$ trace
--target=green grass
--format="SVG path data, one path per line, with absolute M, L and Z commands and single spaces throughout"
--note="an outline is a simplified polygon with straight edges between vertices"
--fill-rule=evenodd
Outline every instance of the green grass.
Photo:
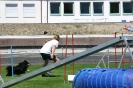
M 57 77 L 41 77 L 41 75 L 34 77 L 28 80 L 26 80 L 15 85 L 9 88 L 72 88 L 72 83 L 68 83 L 67 79 L 67 75 L 71 75 L 72 73 L 72 64 L 68 64 L 67 66 L 66 64 L 66 80 L 64 80 L 64 66 L 56 69 L 52 70 L 52 73 Z M 75 75 L 79 70 L 86 68 L 95 68 L 96 66 L 96 64 L 75 64 L 74 66 L 75 70 L 74 68 Z M 4 81 L 5 82 L 6 82 L 21 76 L 24 75 L 25 74 L 20 75 L 20 76 L 16 76 L 16 75 L 13 77 L 7 77 L 6 74 L 5 66 L 3 66 L 2 69 L 2 77 Z M 29 73 L 36 70 L 43 67 L 41 66 L 43 65 L 32 65 L 28 68 L 29 72 L 27 72 L 24 74 Z M 109 67 L 112 67 L 115 65 L 113 63 L 112 66 Z
M 67 79 L 67 75 L 71 75 L 72 73 L 72 64 L 68 64 L 67 66 L 66 64 L 66 80 L 64 80 L 64 66 L 56 69 L 52 70 L 52 73 L 57 77 L 41 77 L 41 75 L 34 77 L 28 80 L 26 80 L 15 85 L 9 88 L 72 88 L 72 83 L 68 83 Z M 75 69 L 74 70 L 75 74 L 80 70 L 84 68 L 94 67 L 97 65 L 93 64 L 75 64 L 74 67 Z M 6 72 L 5 67 L 4 65 L 2 68 L 2 77 L 4 81 L 5 82 L 6 82 L 21 76 L 24 75 L 25 74 L 20 75 L 20 76 L 14 75 L 14 77 L 12 77 L 6 76 Z M 28 68 L 29 72 L 25 72 L 28 73 L 34 71 L 40 68 L 42 68 L 42 65 L 32 65 Z

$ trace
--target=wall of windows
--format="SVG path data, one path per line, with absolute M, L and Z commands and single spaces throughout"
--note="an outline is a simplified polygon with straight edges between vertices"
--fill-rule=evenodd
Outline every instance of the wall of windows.
M 41 0 L 26 0 L 21 0 L 21 2 L 18 0 L 12 2 L 11 0 L 10 1 L 6 0 L 1 0 L 0 3 L 0 23 L 13 23 L 11 22 L 18 23 L 59 23 L 66 23 L 93 22 L 122 22 L 122 20 L 126 20 L 126 22 L 128 22 L 133 21 L 133 17 L 132 19 L 133 13 L 133 2 L 129 0 L 111 1 L 104 1 L 82 0 L 63 0 L 59 1 L 53 0 L 49 0 L 47 3 L 47 0 L 45 1 L 43 0 L 41 3 Z
M 68 2 L 64 1 L 60 1 L 59 3 L 58 1 L 58 6 L 56 7 L 58 10 L 58 16 L 60 17 L 57 17 L 57 14 L 53 14 L 52 16 L 52 13 L 49 17 L 49 22 L 52 23 L 60 23 L 64 22 L 68 23 L 69 21 L 69 23 L 74 22 L 122 22 L 122 20 L 126 20 L 127 22 L 131 22 L 129 21 L 133 20 L 131 17 L 133 16 L 133 2 L 129 1 L 114 1 L 116 2 L 110 1 L 66 1 Z M 50 1 L 50 6 L 52 3 L 56 3 L 54 1 Z M 57 19 L 59 20 L 57 20 L 51 21 L 54 19 L 58 18 Z
M 41 13 L 40 8 L 36 8 L 36 7 L 40 7 L 40 1 L 36 1 L 36 4 L 35 1 L 20 1 L 22 2 L 15 1 L 11 2 L 13 1 L 9 1 L 5 0 L 7 1 L 0 1 L 0 7 L 1 5 L 0 12 L 0 23 L 40 23 L 40 18 L 41 20 L 40 15 L 41 17 L 40 11 Z

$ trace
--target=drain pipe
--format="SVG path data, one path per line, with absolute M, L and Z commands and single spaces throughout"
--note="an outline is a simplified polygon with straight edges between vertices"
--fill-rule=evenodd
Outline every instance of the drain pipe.
M 41 3 L 40 7 L 41 5 L 41 24 L 42 22 L 42 0 L 41 0 L 40 5 Z
M 48 0 L 47 1 L 47 24 L 48 22 Z

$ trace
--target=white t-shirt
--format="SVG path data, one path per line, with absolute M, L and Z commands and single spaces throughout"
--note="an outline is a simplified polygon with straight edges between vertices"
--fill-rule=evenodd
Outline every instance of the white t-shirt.
M 59 43 L 57 40 L 54 39 L 47 42 L 47 43 L 43 45 L 44 46 L 40 49 L 40 53 L 42 53 L 51 54 L 52 52 L 51 53 L 52 49 L 52 46 L 55 45 L 56 45 L 57 48 Z

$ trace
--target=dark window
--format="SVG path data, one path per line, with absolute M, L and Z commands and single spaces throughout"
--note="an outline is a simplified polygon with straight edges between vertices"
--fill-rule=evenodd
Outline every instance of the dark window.
M 73 14 L 73 3 L 64 3 L 64 14 Z
M 50 3 L 50 8 L 51 14 L 59 14 L 60 12 L 60 3 Z
M 123 13 L 132 13 L 132 3 L 130 2 L 124 2 L 123 5 Z
M 94 14 L 102 14 L 103 12 L 103 2 L 94 2 L 93 4 L 94 10 Z
M 110 3 L 110 13 L 119 13 L 119 3 Z
M 85 2 L 81 2 L 80 5 L 80 13 L 83 14 L 89 14 L 90 12 L 90 3 Z

